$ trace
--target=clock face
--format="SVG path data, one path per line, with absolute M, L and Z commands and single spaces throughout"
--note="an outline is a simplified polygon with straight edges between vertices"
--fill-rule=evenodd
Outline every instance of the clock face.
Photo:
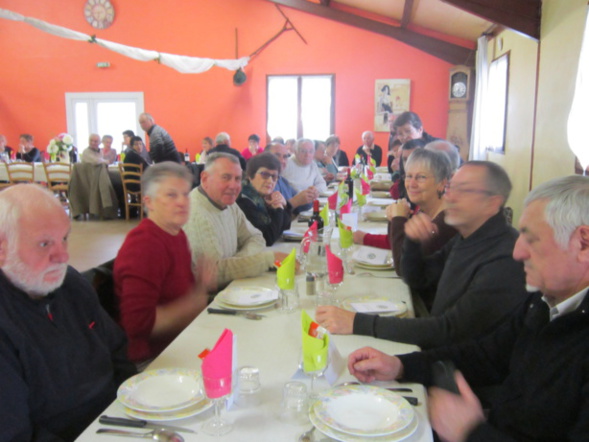
M 91 26 L 97 29 L 104 29 L 109 27 L 113 23 L 115 11 L 109 0 L 87 0 L 84 8 L 85 18 Z
M 461 98 L 465 97 L 467 89 L 465 83 L 460 81 L 453 84 L 452 89 L 452 97 L 457 98 Z

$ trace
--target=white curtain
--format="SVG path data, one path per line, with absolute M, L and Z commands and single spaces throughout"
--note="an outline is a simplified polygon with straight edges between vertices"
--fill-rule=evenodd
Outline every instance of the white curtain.
M 92 37 L 88 35 L 59 26 L 48 23 L 34 18 L 26 17 L 12 11 L 4 9 L 0 9 L 0 18 L 16 21 L 22 21 L 43 31 L 64 38 L 87 42 L 90 41 L 110 50 L 133 59 L 141 61 L 158 61 L 162 64 L 174 69 L 182 73 L 201 73 L 210 69 L 214 66 L 218 66 L 230 70 L 236 70 L 245 67 L 249 61 L 249 57 L 243 57 L 239 59 L 230 60 L 193 57 L 181 55 L 170 54 L 128 46 L 118 43 Z
M 567 136 L 570 147 L 578 159 L 584 171 L 586 171 L 589 164 L 589 142 L 587 138 L 587 119 L 589 115 L 589 9 L 588 7 L 584 33 L 579 60 L 574 96 L 568 120 L 567 129 Z
M 484 138 L 484 123 L 485 119 L 484 110 L 484 103 L 487 98 L 488 84 L 488 76 L 489 66 L 487 52 L 488 54 L 488 41 L 486 36 L 480 36 L 477 42 L 476 71 L 476 84 L 473 111 L 473 114 L 469 160 L 486 160 L 486 144 Z

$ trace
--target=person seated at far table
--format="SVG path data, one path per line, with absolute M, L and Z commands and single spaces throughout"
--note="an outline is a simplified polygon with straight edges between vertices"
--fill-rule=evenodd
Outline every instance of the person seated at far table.
M 130 164 L 143 165 L 143 172 L 150 166 L 145 159 L 140 155 L 144 147 L 144 143 L 141 137 L 137 136 L 133 136 L 129 142 L 130 149 L 125 152 L 127 152 L 124 159 L 123 163 L 125 164 L 129 163 Z
M 19 140 L 19 150 L 16 154 L 16 159 L 31 163 L 41 161 L 41 154 L 39 150 L 32 144 L 34 140 L 32 135 L 28 134 L 21 134 Z
M 435 361 L 450 360 L 460 372 L 454 374 L 459 393 L 455 394 L 438 388 L 431 388 L 428 403 L 430 419 L 433 428 L 442 440 L 455 441 L 586 441 L 589 433 L 589 257 L 589 177 L 569 176 L 547 182 L 532 190 L 524 202 L 524 210 L 519 222 L 520 234 L 513 251 L 514 260 L 523 261 L 528 287 L 537 293 L 529 295 L 525 303 L 513 313 L 505 324 L 478 339 L 429 351 L 390 356 L 369 347 L 356 350 L 348 358 L 349 372 L 362 382 L 397 379 L 432 386 L 432 365 Z M 486 414 L 472 389 L 499 383 Z
M 35 184 L 18 184 L 0 192 L 0 335 L 0 389 L 3 397 L 0 403 L 1 439 L 7 441 L 73 441 L 115 399 L 118 387 L 126 379 L 137 372 L 126 356 L 126 339 L 124 333 L 101 306 L 96 293 L 87 280 L 68 264 L 68 238 L 72 223 L 59 202 L 51 192 Z
M 312 206 L 312 202 L 319 197 L 319 192 L 314 186 L 310 186 L 298 192 L 294 189 L 284 177 L 280 175 L 275 187 L 293 208 L 293 214 L 296 215 L 302 211 L 309 210 Z M 286 168 L 288 159 L 290 155 L 286 146 L 280 143 L 273 143 L 265 149 L 266 151 L 271 153 L 279 160 L 281 167 L 281 173 Z
M 235 279 L 256 276 L 274 267 L 274 261 L 282 261 L 288 254 L 265 250 L 266 242 L 261 232 L 250 223 L 241 209 L 235 202 L 240 193 L 242 184 L 242 172 L 238 158 L 233 154 L 217 152 L 209 154 L 204 170 L 201 175 L 201 185 L 190 192 L 190 217 L 184 228 L 190 244 L 193 262 L 197 262 L 202 255 L 209 257 L 216 265 L 218 273 L 217 282 L 220 289 Z
M 237 204 L 254 227 L 261 231 L 266 241 L 267 246 L 274 244 L 281 236 L 283 231 L 290 228 L 292 215 L 292 206 L 288 203 L 280 192 L 274 190 L 280 171 L 280 161 L 270 153 L 263 153 L 248 160 L 246 171 L 246 179 L 243 184 L 241 193 L 237 200 Z
M 368 156 L 369 156 L 374 160 L 376 168 L 380 166 L 382 161 L 382 148 L 374 143 L 375 138 L 373 132 L 369 131 L 364 131 L 362 134 L 363 145 L 359 146 L 357 150 L 355 155 L 358 155 L 359 155 L 361 164 L 367 164 Z M 357 164 L 356 156 L 354 156 L 353 164 Z
M 300 192 L 312 186 L 316 188 L 320 194 L 327 192 L 327 185 L 318 168 L 314 161 L 315 147 L 313 140 L 302 138 L 296 141 L 294 156 L 289 158 L 285 167 L 282 173 L 283 176 L 296 191 Z
M 327 154 L 326 146 L 324 142 L 315 139 L 315 154 L 314 159 L 324 180 L 328 183 L 332 181 L 336 178 L 338 171 L 337 167 L 334 162 L 332 157 Z
M 349 167 L 349 161 L 346 152 L 340 149 L 341 143 L 339 137 L 335 135 L 331 135 L 325 140 L 327 154 L 331 157 L 336 167 Z
M 109 165 L 114 164 L 117 160 L 118 156 L 116 150 L 112 149 L 113 137 L 110 135 L 104 135 L 102 138 L 102 144 L 103 148 L 101 149 L 101 153 L 103 157 Z
M 229 134 L 225 132 L 221 132 L 216 135 L 215 140 L 215 146 L 207 152 L 210 154 L 217 152 L 231 154 L 238 158 L 240 165 L 244 172 L 246 168 L 246 161 L 239 151 L 231 147 L 231 139 Z
M 81 162 L 88 164 L 107 164 L 107 161 L 102 155 L 99 147 L 100 143 L 100 136 L 97 134 L 91 134 L 89 137 L 89 146 L 82 152 L 81 157 Z
M 193 269 L 188 241 L 182 227 L 188 219 L 192 176 L 185 166 L 172 162 L 161 162 L 149 167 L 142 175 L 142 192 L 147 215 L 138 226 L 129 232 L 115 260 L 113 273 L 116 293 L 119 300 L 120 322 L 129 339 L 128 357 L 141 368 L 158 354 L 206 307 L 208 290 L 214 287 L 215 273 L 213 267 L 205 259 L 197 259 Z
M 423 348 L 431 348 L 460 342 L 483 335 L 505 321 L 526 299 L 523 267 L 521 263 L 514 261 L 511 255 L 518 231 L 506 223 L 503 208 L 511 189 L 511 183 L 505 171 L 495 163 L 483 161 L 472 161 L 464 164 L 455 174 L 445 192 L 445 223 L 459 231 L 443 248 L 429 256 L 424 256 L 422 244 L 439 234 L 438 227 L 426 213 L 416 214 L 406 222 L 401 262 L 404 281 L 414 290 L 437 286 L 430 317 L 414 318 L 381 317 L 374 315 L 355 313 L 331 306 L 318 307 L 316 317 L 319 324 L 335 334 L 358 334 L 418 345 Z
M 1 160 L 5 160 L 7 161 L 12 159 L 12 155 L 13 149 L 9 146 L 7 146 L 7 140 L 5 136 L 6 135 L 0 134 L 0 162 Z
M 248 137 L 248 147 L 244 149 L 241 153 L 246 162 L 254 156 L 263 153 L 264 149 L 260 145 L 260 138 L 257 134 L 253 134 Z

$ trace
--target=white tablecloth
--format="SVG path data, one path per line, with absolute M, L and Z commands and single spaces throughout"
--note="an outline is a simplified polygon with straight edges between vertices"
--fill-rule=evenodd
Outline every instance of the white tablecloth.
M 201 362 L 197 355 L 205 348 L 212 348 L 224 328 L 230 328 L 237 336 L 238 366 L 253 365 L 260 369 L 262 388 L 262 404 L 253 408 L 240 408 L 235 404 L 224 416 L 233 422 L 233 431 L 217 440 L 236 442 L 252 441 L 261 442 L 296 441 L 300 434 L 311 427 L 310 422 L 303 425 L 283 422 L 279 418 L 279 414 L 283 386 L 296 372 L 300 356 L 300 310 L 290 313 L 282 313 L 274 309 L 259 311 L 267 317 L 259 321 L 249 320 L 243 317 L 203 313 L 193 321 L 163 353 L 148 368 L 185 367 L 199 369 Z M 347 277 L 337 296 L 346 296 L 371 292 L 390 295 L 392 300 L 407 302 L 412 310 L 408 288 L 398 279 Z M 361 336 L 333 336 L 334 341 L 344 359 L 354 350 L 364 346 L 372 346 L 391 354 L 399 354 L 417 350 L 415 346 Z M 414 391 L 410 394 L 419 398 L 419 406 L 415 407 L 419 420 L 418 429 L 407 441 L 432 441 L 431 428 L 427 419 L 426 398 L 423 386 L 416 384 L 408 384 Z M 212 409 L 200 415 L 168 423 L 193 428 L 198 434 L 181 433 L 186 441 L 214 441 L 218 439 L 203 434 L 200 430 L 201 424 L 212 416 Z M 231 286 L 257 286 L 274 287 L 275 273 L 269 272 L 259 277 L 236 281 Z M 95 421 L 77 440 L 102 442 L 121 439 L 106 435 L 96 435 L 96 430 L 102 426 Z M 301 293 L 301 306 L 314 316 L 314 297 L 305 296 L 303 287 Z M 112 416 L 124 416 L 121 406 L 116 401 L 103 413 Z M 354 380 L 346 370 L 337 383 Z M 321 378 L 316 385 L 317 389 L 329 388 L 327 382 Z

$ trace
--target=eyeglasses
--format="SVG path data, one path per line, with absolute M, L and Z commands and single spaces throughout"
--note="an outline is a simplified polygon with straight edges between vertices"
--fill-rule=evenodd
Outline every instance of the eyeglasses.
M 489 196 L 495 195 L 490 191 L 482 189 L 473 189 L 464 187 L 459 185 L 455 185 L 447 184 L 445 187 L 445 191 L 446 195 L 450 193 L 454 193 L 458 195 L 473 194 L 483 194 Z
M 410 174 L 406 174 L 405 179 L 405 181 L 410 181 L 414 179 L 419 183 L 421 184 L 425 182 L 430 178 L 433 176 L 428 176 L 421 174 L 414 175 Z
M 290 154 L 286 154 L 274 153 L 275 156 L 279 159 L 288 159 L 290 156 Z
M 260 171 L 256 173 L 261 176 L 264 180 L 266 180 L 270 178 L 275 182 L 278 180 L 278 174 L 274 174 L 264 171 Z

